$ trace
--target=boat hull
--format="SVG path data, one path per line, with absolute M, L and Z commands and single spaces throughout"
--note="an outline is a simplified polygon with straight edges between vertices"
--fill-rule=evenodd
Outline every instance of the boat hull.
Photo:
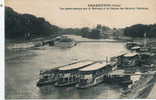
M 54 86 L 59 87 L 72 86 L 73 86 L 77 84 L 76 80 L 75 82 L 69 82 L 59 83 L 57 81 L 54 85 Z
M 85 84 L 78 83 L 76 86 L 76 88 L 80 88 L 80 89 L 92 87 L 97 85 L 105 81 L 103 79 L 104 75 L 100 75 L 102 76 L 99 76 L 95 78 L 94 78 L 92 82 L 89 82 Z
M 36 86 L 41 87 L 47 85 L 51 85 L 55 83 L 57 81 L 55 80 L 51 81 L 45 80 L 47 81 L 41 81 L 39 80 L 36 85 Z
M 115 83 L 124 87 L 126 87 L 130 84 L 132 84 L 132 82 L 129 75 L 127 76 L 125 75 L 121 77 L 120 75 L 113 75 L 110 77 L 104 77 L 104 81 L 108 83 L 113 83 L 111 84 Z

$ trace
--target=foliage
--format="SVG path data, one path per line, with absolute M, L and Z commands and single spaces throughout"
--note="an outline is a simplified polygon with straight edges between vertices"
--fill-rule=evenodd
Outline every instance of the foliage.
M 126 27 L 124 31 L 124 35 L 132 37 L 144 37 L 145 32 L 147 35 L 147 37 L 156 37 L 156 24 L 146 25 L 141 24 L 137 24 L 129 27 Z
M 9 7 L 5 7 L 5 34 L 6 38 L 13 39 L 20 39 L 29 40 L 33 38 L 46 36 L 50 35 L 55 34 L 57 33 L 59 28 L 57 26 L 53 25 L 52 25 L 47 21 L 43 18 L 41 17 L 37 17 L 33 15 L 27 14 L 20 14 L 16 12 L 11 8 Z
M 81 31 L 82 36 L 88 38 L 97 39 L 104 38 L 105 31 L 106 33 L 108 30 L 112 30 L 111 29 L 105 26 L 97 25 L 96 28 L 91 29 L 87 27 L 82 28 Z

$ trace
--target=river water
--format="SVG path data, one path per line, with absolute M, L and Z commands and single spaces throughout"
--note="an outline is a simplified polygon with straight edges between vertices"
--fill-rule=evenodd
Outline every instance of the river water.
M 36 82 L 38 78 L 40 70 L 52 68 L 62 65 L 81 60 L 89 59 L 92 60 L 105 60 L 106 56 L 111 57 L 119 54 L 126 51 L 125 46 L 124 48 L 124 43 L 111 43 L 106 42 L 106 43 L 102 42 L 104 43 L 81 43 L 72 48 L 66 48 L 68 49 L 56 47 L 47 47 L 35 49 L 6 49 L 5 72 L 5 92 L 6 96 L 4 96 L 8 99 L 32 99 L 36 98 L 41 99 L 66 99 L 71 98 L 80 99 L 93 98 L 91 99 L 103 98 L 107 99 L 108 98 L 120 98 L 120 93 L 119 91 L 120 87 L 115 84 L 113 85 L 108 84 L 104 83 L 97 85 L 97 86 L 85 89 L 77 89 L 73 87 L 62 87 L 46 86 L 42 88 L 40 88 L 36 87 Z

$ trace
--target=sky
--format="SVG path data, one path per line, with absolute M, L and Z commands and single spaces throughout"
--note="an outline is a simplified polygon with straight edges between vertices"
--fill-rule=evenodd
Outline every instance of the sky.
M 43 17 L 52 24 L 59 25 L 57 26 L 64 27 L 83 27 L 87 26 L 90 27 L 94 27 L 98 24 L 104 25 L 113 28 L 121 28 L 135 24 L 152 24 L 156 23 L 156 0 L 5 0 L 5 5 L 10 7 L 12 8 L 16 11 L 20 13 L 27 13 L 32 14 L 39 17 Z M 84 8 L 88 7 L 88 4 L 113 4 L 120 5 L 121 8 L 129 7 L 133 8 L 140 7 L 148 8 L 148 10 L 96 10 L 92 11 L 86 10 L 87 11 L 77 10 L 62 10 L 59 8 Z

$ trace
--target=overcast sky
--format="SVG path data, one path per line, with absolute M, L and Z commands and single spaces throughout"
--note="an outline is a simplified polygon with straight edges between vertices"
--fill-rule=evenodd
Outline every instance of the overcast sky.
M 100 24 L 105 25 L 110 27 L 114 27 L 118 28 L 128 26 L 134 24 L 140 24 L 138 23 L 145 24 L 151 24 L 156 23 L 156 0 L 5 0 L 6 7 L 7 6 L 12 7 L 14 10 L 20 13 L 27 13 L 35 15 L 40 17 L 44 17 L 47 20 L 52 24 L 58 25 L 62 27 L 80 27 L 87 26 L 92 27 L 97 25 L 95 24 Z M 103 11 L 105 10 L 97 11 L 76 11 L 72 10 L 68 11 L 60 10 L 60 7 L 67 7 L 71 8 L 80 7 L 87 7 L 88 4 L 96 4 L 120 4 L 122 8 L 123 7 L 143 7 L 150 8 L 147 10 L 109 10 Z

